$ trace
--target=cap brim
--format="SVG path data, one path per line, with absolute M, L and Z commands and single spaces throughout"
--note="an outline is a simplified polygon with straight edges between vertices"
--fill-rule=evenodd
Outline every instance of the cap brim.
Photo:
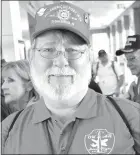
M 124 50 L 123 52 L 121 49 L 116 51 L 116 56 L 120 56 L 120 55 L 124 54 Z
M 133 49 L 127 49 L 129 50 L 124 49 L 120 49 L 116 51 L 116 56 L 119 56 L 125 53 L 130 53 L 134 51 Z
M 49 28 L 45 28 L 39 31 L 33 33 L 32 35 L 32 39 L 36 38 L 36 37 L 46 31 L 51 30 L 58 30 L 56 29 L 66 30 L 70 31 L 76 34 L 82 38 L 86 41 L 86 43 L 90 44 L 90 42 L 89 38 L 85 37 L 81 32 L 75 30 L 74 28 L 70 27 L 62 27 L 61 25 L 57 26 L 56 25 L 53 27 Z

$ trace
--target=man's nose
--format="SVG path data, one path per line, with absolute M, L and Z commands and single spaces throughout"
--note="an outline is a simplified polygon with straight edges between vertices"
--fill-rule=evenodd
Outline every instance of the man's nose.
M 65 56 L 65 50 L 61 45 L 61 47 L 57 49 L 58 53 L 57 57 L 55 59 L 54 57 L 53 64 L 56 66 L 62 68 L 68 66 L 68 61 L 66 57 Z
M 58 56 L 53 60 L 53 64 L 58 67 L 62 68 L 68 66 L 68 61 L 65 57 L 64 55 L 65 53 L 60 52 Z

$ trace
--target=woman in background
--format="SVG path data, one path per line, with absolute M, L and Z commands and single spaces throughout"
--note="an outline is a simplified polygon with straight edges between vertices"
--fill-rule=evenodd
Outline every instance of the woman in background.
M 5 99 L 5 103 L 8 104 L 13 105 L 13 107 L 17 110 L 21 110 L 33 104 L 39 97 L 37 93 L 34 89 L 34 88 L 30 79 L 30 70 L 29 65 L 27 60 L 18 60 L 20 61 L 10 62 L 6 63 L 2 68 L 2 79 L 3 83 L 2 84 L 2 88 Z
M 0 97 L 1 103 L 0 105 L 1 109 L 0 107 L 1 111 L 0 110 L 1 114 L 0 112 L 1 120 L 2 122 L 7 116 L 16 111 L 17 111 L 14 107 L 9 104 L 5 104 L 5 99 L 4 98 L 6 97 L 4 97 L 2 89 L 1 90 L 1 96 L 0 94 L 1 99 Z M 6 63 L 5 59 L 2 59 L 1 62 L 1 67 L 3 67 L 7 62 Z M 3 81 L 1 80 L 0 80 L 1 82 Z M 1 79 L 1 75 L 0 77 Z M 2 86 L 2 83 L 1 84 Z

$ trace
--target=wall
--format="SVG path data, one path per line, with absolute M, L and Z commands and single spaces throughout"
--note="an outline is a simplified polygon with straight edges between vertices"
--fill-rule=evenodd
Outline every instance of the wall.
M 2 58 L 3 58 L 7 61 L 13 61 L 15 60 L 14 45 L 13 39 L 12 26 L 11 18 L 10 7 L 9 1 L 2 1 Z
M 2 50 L 3 50 L 2 54 L 2 58 L 3 58 L 7 61 L 13 61 L 23 59 L 27 58 L 26 57 L 25 55 L 28 50 L 30 47 L 30 36 L 28 19 L 28 15 L 27 11 L 24 7 L 23 3 L 19 1 L 2 1 Z

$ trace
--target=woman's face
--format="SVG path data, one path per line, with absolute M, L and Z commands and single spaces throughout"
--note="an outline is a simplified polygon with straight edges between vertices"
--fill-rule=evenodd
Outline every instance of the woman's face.
M 8 103 L 21 100 L 23 98 L 24 98 L 26 91 L 25 83 L 24 82 L 21 78 L 15 71 L 14 69 L 9 69 L 2 71 L 2 82 L 3 80 L 2 87 L 3 93 L 5 97 L 5 103 Z

